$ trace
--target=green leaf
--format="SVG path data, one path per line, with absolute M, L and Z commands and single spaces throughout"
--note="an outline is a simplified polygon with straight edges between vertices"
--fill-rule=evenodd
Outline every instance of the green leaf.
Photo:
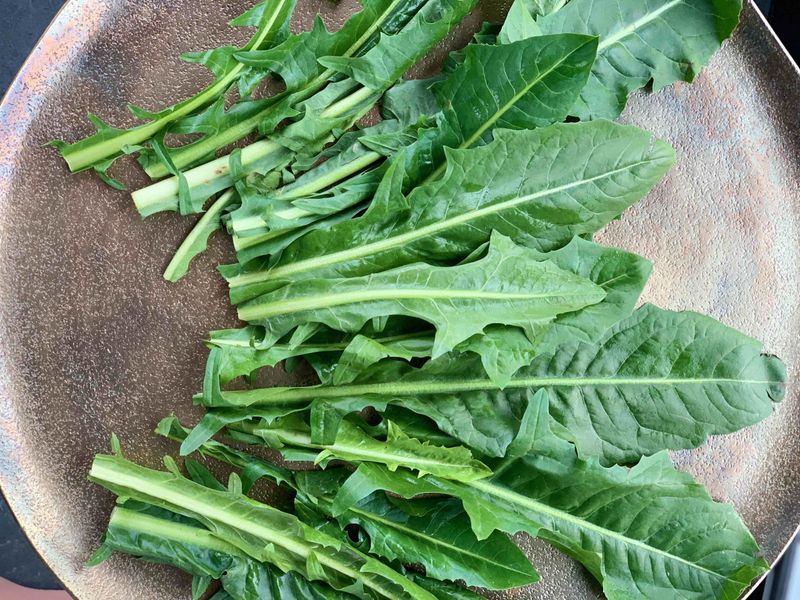
M 531 363 L 538 354 L 551 351 L 560 343 L 571 340 L 596 341 L 617 322 L 630 315 L 649 275 L 651 268 L 649 261 L 618 249 L 607 248 L 575 237 L 566 247 L 536 256 L 534 260 L 546 260 L 567 271 L 591 280 L 607 293 L 601 302 L 587 306 L 577 311 L 559 315 L 534 343 L 517 327 L 491 326 L 457 345 L 455 350 L 459 352 L 471 352 L 480 355 L 483 367 L 491 380 L 501 388 L 506 386 L 512 376 L 518 369 Z M 351 382 L 368 367 L 387 356 L 408 359 L 431 355 L 431 338 L 422 331 L 404 339 L 389 343 L 373 340 L 371 344 L 356 337 L 343 353 L 335 370 L 333 383 L 338 385 Z
M 215 537 L 211 532 L 201 527 L 134 510 L 130 510 L 124 506 L 117 506 L 112 513 L 105 538 L 105 542 L 112 550 L 142 557 L 154 562 L 170 564 L 194 575 L 207 576 L 213 579 L 219 579 L 231 563 L 237 558 L 246 557 L 235 546 Z
M 193 429 L 181 445 L 181 454 L 185 455 L 192 452 L 222 429 L 231 424 L 254 418 L 262 419 L 266 423 L 270 423 L 298 412 L 297 407 L 285 406 L 287 407 L 249 408 L 242 410 L 220 410 L 206 413 L 200 421 Z
M 164 272 L 163 276 L 167 281 L 175 282 L 182 278 L 188 271 L 191 261 L 198 255 L 206 250 L 209 237 L 221 227 L 221 216 L 224 210 L 230 206 L 235 200 L 235 191 L 231 189 L 221 195 L 201 217 L 177 250 Z
M 476 149 L 448 151 L 448 170 L 442 179 L 416 188 L 407 199 L 390 192 L 382 203 L 376 200 L 364 216 L 310 233 L 287 247 L 271 269 L 257 266 L 226 270 L 232 300 L 237 303 L 284 284 L 288 278 L 295 282 L 303 278 L 353 276 L 383 270 L 423 259 L 428 262 L 450 262 L 460 260 L 488 241 L 493 230 L 529 247 L 547 250 L 563 246 L 576 235 L 596 232 L 647 193 L 671 166 L 675 154 L 666 143 L 653 140 L 649 134 L 636 128 L 601 121 L 589 123 L 561 124 L 531 131 L 497 131 L 494 142 Z
M 441 79 L 441 75 L 428 79 L 409 79 L 401 80 L 389 89 L 383 96 L 381 106 L 381 114 L 385 120 L 394 120 L 405 125 L 411 125 L 418 122 L 421 118 L 433 115 L 441 109 L 431 87 Z
M 506 589 L 535 583 L 539 578 L 528 559 L 506 535 L 494 533 L 484 540 L 478 540 L 472 532 L 469 520 L 458 501 L 437 499 L 415 500 L 399 506 L 379 491 L 352 506 L 336 518 L 343 528 L 356 525 L 367 533 L 370 552 L 390 561 L 399 561 L 406 564 L 422 564 L 428 577 L 443 580 L 463 580 L 467 585 L 495 589 Z M 297 473 L 298 490 L 324 512 L 330 513 L 331 503 L 348 471 L 306 471 Z
M 208 65 L 217 77 L 208 87 L 191 97 L 156 113 L 137 114 L 151 118 L 150 122 L 128 129 L 118 129 L 99 124 L 97 133 L 72 144 L 58 142 L 56 146 L 72 172 L 81 171 L 99 165 L 103 165 L 101 170 L 104 175 L 111 161 L 124 154 L 126 147 L 142 144 L 177 120 L 211 104 L 224 94 L 229 88 L 246 70 L 243 65 L 229 58 L 231 49 L 223 48 L 206 54 L 207 58 L 195 60 Z M 233 23 L 237 25 L 251 25 L 259 27 L 243 49 L 250 50 L 270 47 L 284 40 L 288 33 L 288 24 L 295 6 L 295 0 L 272 0 L 260 3 Z
M 113 549 L 109 546 L 104 541 L 91 555 L 84 565 L 87 569 L 103 563 L 113 554 Z
M 408 334 L 379 339 L 370 338 L 360 334 L 356 335 L 342 351 L 333 374 L 333 385 L 340 385 L 349 383 L 368 367 L 387 357 L 401 358 L 409 361 L 414 358 L 428 357 L 432 354 L 434 340 L 432 332 L 412 332 Z
M 476 593 L 471 590 L 449 582 L 436 580 L 419 575 L 409 571 L 406 575 L 413 581 L 434 595 L 439 600 L 480 600 L 484 597 Z
M 257 479 L 266 475 L 272 481 L 278 484 L 287 484 L 293 487 L 293 477 L 291 472 L 283 468 L 212 440 L 206 440 L 195 449 L 203 456 L 209 456 L 231 465 L 242 469 L 241 479 L 244 492 L 247 493 Z M 183 442 L 191 432 L 182 426 L 175 416 L 163 418 L 156 428 L 155 432 L 176 441 Z M 192 464 L 187 459 L 186 464 Z
M 133 192 L 132 197 L 135 205 L 142 218 L 163 211 L 178 211 L 182 214 L 192 214 L 202 212 L 207 199 L 218 192 L 228 189 L 237 182 L 231 171 L 236 164 L 235 155 L 226 155 L 200 166 Z M 240 150 L 239 167 L 248 174 L 255 173 L 264 174 L 281 169 L 291 162 L 294 154 L 288 149 L 268 140 L 262 140 Z M 169 160 L 173 172 L 178 172 L 174 153 L 167 154 L 165 149 L 161 148 L 161 156 Z
M 538 352 L 551 351 L 560 343 L 572 340 L 595 342 L 616 323 L 631 314 L 650 275 L 652 268 L 650 261 L 635 254 L 618 249 L 606 247 L 580 238 L 574 238 L 569 244 L 557 250 L 544 254 L 542 258 L 552 262 L 563 269 L 591 280 L 605 291 L 606 295 L 602 302 L 588 306 L 577 312 L 564 314 L 557 317 L 537 347 Z
M 533 453 L 512 462 L 491 479 L 463 484 L 432 477 L 420 480 L 402 472 L 392 474 L 376 466 L 363 467 L 342 488 L 340 494 L 349 502 L 383 488 L 407 497 L 433 490 L 460 498 L 480 539 L 497 530 L 512 533 L 523 531 L 546 540 L 582 563 L 602 584 L 605 595 L 611 600 L 647 599 L 664 597 L 736 599 L 752 580 L 768 569 L 755 541 L 731 505 L 714 502 L 705 489 L 690 477 L 674 468 L 666 451 L 643 459 L 633 468 L 601 466 L 596 459 L 578 459 L 571 444 L 554 436 L 546 424 L 549 419 L 546 400 L 539 403 L 539 423 Z
M 112 550 L 134 555 L 149 561 L 175 566 L 195 576 L 193 583 L 193 596 L 202 595 L 202 584 L 206 586 L 214 579 L 221 579 L 223 588 L 232 598 L 248 600 L 304 600 L 343 599 L 350 596 L 338 592 L 323 584 L 308 581 L 293 572 L 283 574 L 273 567 L 257 562 L 242 552 L 235 546 L 217 537 L 210 531 L 198 526 L 179 522 L 122 507 L 116 507 L 110 518 L 105 544 Z
M 271 424 L 236 423 L 235 428 L 263 439 L 268 446 L 275 448 L 291 447 L 317 451 L 314 461 L 318 464 L 333 459 L 382 463 L 391 470 L 401 467 L 417 470 L 420 474 L 431 473 L 457 480 L 470 481 L 487 477 L 492 473 L 486 465 L 475 459 L 467 449 L 461 446 L 441 447 L 409 437 L 393 424 L 389 424 L 387 439 L 383 441 L 373 438 L 358 425 L 346 419 L 340 423 L 335 441 L 331 444 L 315 443 L 307 425 L 300 419 L 287 418 Z
M 237 258 L 241 261 L 260 265 L 267 264 L 272 260 L 263 258 L 278 255 L 294 241 L 315 230 L 326 230 L 335 224 L 349 220 L 364 210 L 364 205 L 354 204 L 353 206 L 327 216 L 323 216 L 314 222 L 278 232 L 278 235 L 255 236 L 242 238 L 237 236 L 233 237 Z M 343 190 L 345 194 L 361 194 L 365 191 L 360 185 L 363 181 L 358 183 L 355 189 L 350 189 L 350 180 L 330 192 L 334 194 Z M 222 265 L 217 268 L 224 276 L 236 274 L 241 270 L 237 263 L 236 265 Z M 365 199 L 371 194 L 366 191 Z
M 559 343 L 571 340 L 597 341 L 608 329 L 631 313 L 651 270 L 650 261 L 621 250 L 604 247 L 576 237 L 564 248 L 537 256 L 532 252 L 532 259 L 550 261 L 560 268 L 589 279 L 605 290 L 606 296 L 602 301 L 574 312 L 559 315 L 534 343 L 517 327 L 491 326 L 457 345 L 455 349 L 460 352 L 472 352 L 480 355 L 483 366 L 492 381 L 503 388 L 515 372 L 523 366 L 530 364 L 537 354 L 550 351 Z M 389 356 L 406 360 L 431 356 L 433 341 L 432 332 L 408 323 L 405 330 L 409 333 L 373 338 L 358 334 L 343 350 L 333 372 L 333 384 L 339 385 L 351 382 L 368 367 Z M 335 360 L 335 353 L 326 355 Z
M 378 125 L 342 136 L 331 148 L 324 150 L 308 161 L 314 163 L 324 159 L 319 166 L 276 190 L 265 192 L 248 188 L 242 196 L 242 206 L 231 213 L 229 228 L 238 237 L 237 248 L 245 248 L 282 235 L 284 229 L 295 228 L 319 220 L 321 216 L 337 212 L 361 202 L 372 195 L 380 181 L 381 171 L 355 174 L 383 159 L 383 155 L 366 146 L 363 142 L 370 144 L 377 138 L 405 139 L 404 134 L 399 134 L 402 125 L 397 121 L 385 121 Z
M 536 17 L 548 15 L 562 9 L 570 0 L 522 0 L 523 4 L 527 7 L 529 13 Z
M 493 236 L 487 256 L 482 260 L 454 267 L 433 267 L 423 264 L 410 265 L 370 276 L 342 279 L 301 280 L 242 305 L 239 309 L 239 318 L 263 326 L 265 331 L 264 346 L 276 341 L 303 323 L 320 323 L 340 331 L 358 332 L 371 318 L 395 315 L 404 315 L 428 321 L 437 328 L 431 356 L 437 357 L 491 324 L 514 325 L 523 329 L 531 339 L 535 339 L 543 327 L 560 314 L 571 312 L 601 301 L 606 293 L 589 280 L 560 269 L 550 262 L 530 260 L 537 253 L 517 245 L 499 234 Z
M 212 580 L 207 576 L 194 576 L 192 579 L 192 587 L 191 592 L 192 596 L 192 600 L 201 600 L 208 590 Z
M 280 362 L 290 358 L 319 353 L 339 353 L 346 348 L 347 343 L 342 341 L 323 343 L 310 342 L 294 345 L 286 343 L 280 343 L 264 348 L 250 344 L 249 338 L 243 340 L 238 344 L 228 343 L 235 340 L 225 340 L 217 336 L 227 335 L 231 336 L 244 334 L 256 328 L 246 328 L 242 330 L 232 330 L 213 332 L 210 342 L 213 346 L 208 357 L 203 389 L 205 396 L 210 399 L 216 396 L 222 385 L 237 377 L 248 375 L 259 368 L 275 366 Z
M 331 537 L 304 524 L 295 517 L 269 506 L 226 492 L 211 490 L 174 474 L 151 470 L 117 457 L 97 455 L 92 466 L 89 479 L 120 495 L 158 506 L 198 520 L 212 532 L 215 538 L 234 546 L 242 553 L 259 562 L 270 563 L 282 571 L 294 571 L 305 577 L 316 578 L 342 591 L 361 590 L 359 594 L 367 598 L 383 597 L 433 600 L 433 596 L 394 570 Z
M 293 35 L 281 44 L 271 49 L 237 52 L 234 57 L 237 61 L 255 70 L 273 74 L 280 78 L 290 92 L 295 91 L 312 82 L 323 70 L 317 62 L 317 57 L 329 51 L 328 47 L 334 44 L 336 33 L 329 33 L 320 17 L 316 17 L 311 30 Z M 338 38 L 343 40 L 348 35 L 345 28 Z M 354 16 L 361 16 L 361 11 Z
M 491 474 L 490 470 L 479 461 L 475 460 L 467 449 L 460 447 L 440 447 L 409 437 L 393 423 L 388 422 L 388 434 L 386 442 L 380 442 L 369 437 L 359 428 L 350 426 L 347 421 L 343 421 L 334 444 L 324 450 L 318 461 L 329 456 L 344 460 L 364 460 L 363 455 L 367 454 L 369 460 L 385 464 L 391 470 L 401 467 L 417 470 L 422 475 L 429 473 L 435 474 L 459 481 L 470 481 L 483 478 Z M 358 447 L 354 452 L 353 447 Z
M 282 79 L 289 91 L 296 91 L 318 79 L 324 82 L 332 76 L 333 72 L 326 70 L 317 60 L 325 56 L 355 56 L 374 46 L 382 33 L 395 34 L 407 24 L 421 4 L 428 0 L 363 0 L 361 10 L 349 17 L 342 27 L 332 33 L 327 30 L 321 18 L 315 18 L 312 29 L 291 37 L 282 44 L 271 49 L 237 53 L 236 59 L 248 66 L 273 72 Z
M 533 37 L 504 45 L 468 45 L 464 52 L 464 62 L 434 91 L 444 111 L 433 140 L 423 139 L 413 150 L 414 155 L 422 153 L 422 157 L 414 156 L 412 162 L 430 163 L 438 167 L 432 171 L 410 169 L 412 181 L 435 179 L 444 173 L 444 148 L 470 148 L 491 141 L 494 128 L 529 129 L 550 125 L 564 120 L 586 82 L 596 55 L 597 39 L 589 36 L 567 34 L 563 35 Z
M 741 0 L 573 0 L 560 10 L 536 21 L 543 34 L 574 32 L 600 36 L 597 59 L 588 82 L 571 113 L 582 119 L 615 118 L 621 113 L 631 92 L 646 86 L 651 79 L 655 92 L 677 81 L 691 82 L 737 25 L 741 8 Z
M 188 475 L 191 480 L 208 488 L 225 491 L 226 488 L 204 465 L 192 459 L 186 458 L 184 462 L 185 469 Z
M 184 62 L 202 65 L 209 69 L 216 78 L 222 77 L 238 64 L 233 55 L 241 49 L 231 46 L 222 46 L 217 48 L 211 49 L 205 51 L 189 52 L 182 54 L 181 58 Z M 148 115 L 136 107 L 131 107 L 128 108 L 137 116 L 146 116 Z M 150 115 L 151 118 L 156 115 Z
M 507 44 L 541 35 L 541 31 L 534 18 L 534 13 L 529 8 L 530 0 L 514 0 L 510 8 L 498 37 L 499 44 Z
M 595 56 L 596 40 L 587 36 L 563 35 L 528 39 L 507 47 L 480 46 L 468 49 L 466 62 L 445 82 L 437 87 L 438 103 L 430 89 L 431 81 L 405 82 L 388 91 L 385 106 L 389 113 L 402 105 L 401 122 L 410 126 L 403 136 L 382 135 L 380 141 L 371 133 L 360 138 L 348 152 L 340 152 L 296 183 L 266 196 L 256 196 L 254 203 L 247 200 L 233 216 L 232 227 L 238 236 L 259 235 L 258 239 L 240 240 L 238 248 L 247 248 L 278 235 L 281 230 L 302 226 L 362 201 L 374 194 L 381 171 L 368 172 L 312 198 L 298 197 L 294 190 L 307 189 L 316 192 L 336 181 L 380 160 L 382 155 L 391 155 L 417 138 L 416 123 L 424 110 L 434 113 L 439 110 L 438 102 L 445 110 L 436 130 L 427 129 L 419 142 L 413 145 L 412 155 L 405 158 L 406 178 L 418 179 L 430 173 L 435 165 L 443 162 L 443 146 L 469 147 L 490 138 L 489 132 L 496 126 L 523 128 L 545 125 L 564 119 L 585 82 Z M 320 105 L 315 109 L 305 107 L 306 117 L 300 122 L 292 125 L 276 139 L 297 150 L 318 144 L 332 127 L 322 109 L 330 104 L 325 90 L 320 97 L 308 101 Z M 520 64 L 510 75 L 503 65 Z M 347 118 L 338 127 L 348 126 L 353 119 Z
M 784 365 L 775 357 L 762 354 L 762 344 L 710 318 L 691 312 L 670 312 L 646 305 L 608 331 L 597 343 L 571 342 L 558 346 L 554 352 L 537 356 L 530 365 L 519 369 L 502 392 L 483 373 L 478 362 L 463 355 L 448 355 L 419 369 L 400 369 L 391 362 L 376 365 L 351 385 L 298 388 L 272 388 L 222 394 L 222 404 L 259 406 L 288 405 L 298 408 L 324 402 L 347 412 L 370 406 L 381 408 L 392 402 L 435 420 L 442 430 L 481 454 L 502 457 L 519 427 L 519 422 L 533 392 L 543 388 L 551 390 L 551 414 L 560 427 L 559 434 L 575 442 L 581 456 L 598 455 L 605 464 L 630 462 L 663 449 L 693 448 L 703 443 L 708 436 L 733 432 L 768 417 L 785 393 L 786 374 Z
M 368 366 L 388 356 L 399 356 L 407 359 L 430 356 L 433 344 L 433 331 L 412 326 L 405 321 L 380 334 L 369 328 L 363 330 L 366 335 L 355 335 L 351 341 L 349 335 L 327 330 L 321 331 L 310 339 L 298 344 L 284 341 L 265 347 L 258 327 L 251 326 L 240 329 L 211 332 L 209 342 L 211 349 L 206 364 L 203 392 L 204 402 L 212 406 L 221 393 L 223 386 L 238 377 L 249 376 L 261 368 L 276 366 L 279 362 L 313 355 L 317 360 L 331 359 L 331 371 L 335 371 L 337 384 L 351 381 Z M 406 326 L 415 330 L 410 333 L 398 333 Z
M 326 144 L 333 141 L 369 111 L 380 98 L 380 92 L 374 91 L 360 87 L 351 80 L 344 80 L 330 83 L 309 99 L 295 105 L 300 114 L 297 119 L 283 128 L 272 132 L 270 138 L 302 156 L 314 156 L 323 149 Z
M 477 0 L 429 0 L 423 4 L 406 25 L 395 33 L 382 35 L 377 44 L 359 56 L 337 56 L 319 58 L 320 64 L 348 76 L 362 85 L 373 90 L 383 90 L 387 89 L 453 29 L 477 4 Z

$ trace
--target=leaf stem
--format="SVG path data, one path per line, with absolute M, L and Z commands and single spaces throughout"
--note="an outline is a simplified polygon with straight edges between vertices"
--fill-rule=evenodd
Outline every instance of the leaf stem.
M 191 196 L 207 196 L 230 187 L 233 183 L 230 177 L 229 155 L 225 155 L 183 173 Z M 179 176 L 173 176 L 136 191 L 132 195 L 135 205 L 143 217 L 162 211 L 176 211 L 179 203 Z M 278 152 L 288 153 L 289 149 L 268 140 L 260 140 L 241 149 L 242 166 L 245 172 L 253 172 L 257 169 L 261 161 Z M 377 92 L 368 88 L 359 86 L 356 91 L 328 107 L 320 116 L 331 118 L 341 116 Z M 235 126 L 225 132 L 226 136 L 231 131 L 235 132 L 239 126 Z M 200 155 L 206 154 L 207 150 L 201 150 Z M 177 169 L 181 164 L 176 164 Z
M 142 533 L 178 542 L 200 546 L 207 549 L 233 555 L 244 555 L 239 549 L 225 541 L 214 536 L 211 532 L 199 527 L 155 517 L 147 514 L 117 506 L 113 510 L 109 520 L 109 528 L 115 527 L 133 532 Z
M 72 173 L 84 170 L 105 159 L 119 155 L 125 147 L 141 144 L 173 122 L 207 105 L 224 93 L 232 83 L 236 81 L 244 67 L 243 63 L 237 63 L 227 74 L 216 80 L 196 95 L 175 105 L 167 112 L 153 121 L 124 131 L 112 137 L 100 140 L 96 143 L 86 146 L 79 142 L 65 147 L 62 154 Z M 270 33 L 276 33 L 273 29 L 283 12 L 288 0 L 280 0 L 279 6 L 275 8 L 269 20 L 261 26 L 256 34 L 246 47 L 250 50 L 259 48 L 267 39 Z
M 170 156 L 176 168 L 180 169 L 223 147 L 227 146 L 247 136 L 259 127 L 260 123 L 272 112 L 279 111 L 287 104 L 298 104 L 309 98 L 322 89 L 331 77 L 335 75 L 334 70 L 328 69 L 321 74 L 301 90 L 290 94 L 284 93 L 276 97 L 276 102 L 271 104 L 262 111 L 218 133 L 204 137 L 200 141 L 181 148 L 171 149 Z M 153 179 L 158 179 L 169 174 L 166 166 L 158 162 L 145 168 L 146 173 Z M 326 115 L 322 116 L 339 116 L 337 115 Z
M 230 205 L 235 196 L 235 190 L 231 187 L 215 201 L 212 205 L 201 217 L 179 247 L 164 272 L 163 276 L 166 280 L 174 282 L 181 278 L 186 272 L 190 262 L 195 255 L 204 250 L 205 246 L 199 249 L 194 248 L 204 235 L 208 236 L 219 227 L 220 216 L 225 208 Z
M 118 458 L 98 454 L 93 463 L 89 475 L 90 479 L 102 485 L 109 484 L 132 490 L 137 490 L 137 494 L 152 498 L 167 504 L 178 512 L 188 516 L 198 516 L 219 522 L 238 530 L 245 531 L 284 548 L 288 551 L 305 558 L 312 552 L 306 544 L 289 539 L 286 535 L 271 528 L 265 519 L 259 519 L 258 524 L 222 506 L 215 506 L 201 498 L 188 493 L 194 484 L 182 481 L 176 477 L 171 480 L 159 481 L 165 475 L 158 471 L 159 479 L 150 476 L 150 471 Z M 263 510 L 268 513 L 285 514 L 277 509 L 264 505 Z
M 270 113 L 282 107 L 282 102 L 288 101 L 288 96 L 281 95 L 275 98 L 276 102 L 271 104 L 262 111 L 237 123 L 221 132 L 211 135 L 207 135 L 197 142 L 181 147 L 169 149 L 171 159 L 176 168 L 182 169 L 223 147 L 230 145 L 245 137 L 255 130 L 258 126 Z M 160 179 L 170 174 L 167 167 L 160 162 L 155 162 L 145 167 L 145 171 L 151 179 Z
M 144 218 L 160 211 L 177 211 L 179 201 L 179 178 L 175 176 L 136 191 L 131 194 L 137 209 Z M 229 154 L 199 166 L 184 173 L 190 192 L 194 195 L 201 190 L 208 195 L 224 190 L 234 184 L 230 175 Z M 242 167 L 247 170 L 253 171 L 268 157 L 280 152 L 288 152 L 284 147 L 269 140 L 261 140 L 242 149 L 241 153 Z

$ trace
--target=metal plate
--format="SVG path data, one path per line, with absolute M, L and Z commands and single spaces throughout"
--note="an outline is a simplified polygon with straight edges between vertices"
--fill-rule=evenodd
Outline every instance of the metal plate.
M 219 237 L 185 280 L 174 286 L 160 279 L 161 269 L 189 226 L 188 220 L 166 215 L 141 223 L 127 194 L 110 190 L 89 173 L 71 177 L 54 150 L 43 145 L 54 137 L 73 141 L 89 132 L 84 113 L 97 112 L 113 124 L 131 124 L 126 102 L 154 109 L 200 88 L 208 74 L 178 61 L 179 53 L 232 41 L 225 22 L 250 4 L 244 0 L 71 0 L 60 13 L 27 62 L 0 110 L 0 484 L 11 506 L 34 545 L 72 593 L 82 599 L 188 599 L 188 579 L 172 570 L 117 556 L 95 570 L 81 566 L 100 539 L 112 502 L 111 495 L 84 480 L 94 453 L 106 450 L 111 431 L 118 433 L 131 459 L 155 466 L 171 446 L 150 432 L 159 418 L 173 411 L 188 420 L 198 416 L 189 399 L 201 380 L 205 352 L 199 341 L 207 330 L 236 323 L 213 266 L 229 255 L 227 241 Z M 656 95 L 636 95 L 624 117 L 676 145 L 679 158 L 675 169 L 652 194 L 601 235 L 602 241 L 632 249 L 654 260 L 655 270 L 644 297 L 666 308 L 699 310 L 757 337 L 786 360 L 795 379 L 800 358 L 800 312 L 796 298 L 800 280 L 800 76 L 752 5 L 745 10 L 742 25 L 693 86 L 679 84 Z M 769 421 L 738 434 L 715 439 L 700 450 L 677 454 L 678 462 L 706 484 L 716 498 L 734 503 L 772 561 L 791 539 L 800 517 L 800 397 L 791 385 L 787 399 Z M 543 583 L 507 597 L 556 600 L 599 597 L 599 591 L 578 566 L 537 542 L 524 541 L 542 572 Z M 301 0 L 297 24 L 305 28 L 318 10 L 335 26 L 352 10 L 355 1 Z M 487 11 L 486 7 L 447 42 L 462 45 Z M 118 172 L 136 188 L 145 182 L 130 163 Z M 422 69 L 431 71 L 444 54 L 439 50 Z

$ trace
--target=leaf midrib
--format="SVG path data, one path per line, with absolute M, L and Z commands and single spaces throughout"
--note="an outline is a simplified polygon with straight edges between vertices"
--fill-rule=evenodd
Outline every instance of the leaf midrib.
M 241 556 L 245 555 L 238 548 L 215 536 L 209 531 L 190 525 L 167 520 L 120 507 L 116 507 L 112 513 L 109 523 L 109 527 L 114 526 L 128 530 L 152 535 L 178 542 L 196 545 L 228 554 Z
M 442 393 L 501 390 L 488 379 L 461 379 L 442 382 L 431 379 L 422 381 L 363 384 L 336 386 L 310 386 L 295 388 L 263 388 L 252 390 L 223 392 L 223 396 L 229 400 L 237 397 L 264 396 L 263 400 L 279 401 L 304 400 L 319 398 L 335 398 L 374 395 L 397 396 L 426 395 Z M 521 388 L 552 387 L 613 386 L 696 385 L 731 383 L 741 385 L 773 385 L 781 382 L 725 378 L 707 378 L 643 377 L 639 378 L 609 377 L 604 378 L 590 377 L 579 377 L 571 378 L 563 377 L 529 377 L 512 379 L 502 390 Z M 244 405 L 257 404 L 259 399 Z
M 684 2 L 684 0 L 672 0 L 672 1 L 647 14 L 613 34 L 605 38 L 601 38 L 598 48 L 598 53 L 610 46 L 633 34 L 646 25 L 656 20 L 663 14 Z
M 234 339 L 230 340 L 222 339 L 216 339 L 211 338 L 208 342 L 215 346 L 222 348 L 242 348 L 257 351 L 268 351 L 274 349 L 279 352 L 297 350 L 304 351 L 311 349 L 310 351 L 340 351 L 346 349 L 351 340 L 346 340 L 341 342 L 321 343 L 305 342 L 301 344 L 294 345 L 290 344 L 273 344 L 266 347 L 259 347 L 258 343 L 253 343 L 250 339 L 244 340 Z M 373 338 L 375 342 L 382 344 L 389 344 L 419 338 L 428 337 L 433 338 L 435 331 L 431 330 L 424 330 L 419 332 L 413 331 L 409 333 Z
M 582 297 L 589 299 L 596 295 L 592 289 L 583 289 L 574 292 L 552 291 L 541 293 L 501 292 L 448 288 L 398 288 L 389 287 L 385 288 L 369 288 L 346 292 L 320 294 L 292 299 L 280 299 L 270 302 L 260 302 L 248 303 L 239 309 L 239 317 L 244 321 L 313 310 L 320 310 L 349 304 L 387 300 L 449 300 L 453 299 L 472 300 L 487 300 L 508 301 Z
M 296 431 L 289 430 L 271 429 L 263 429 L 265 434 L 274 436 L 283 442 L 306 448 L 330 452 L 334 456 L 341 453 L 353 456 L 362 456 L 383 464 L 390 464 L 401 463 L 405 465 L 416 465 L 428 467 L 455 469 L 462 469 L 472 472 L 476 472 L 478 468 L 468 463 L 464 463 L 426 458 L 411 454 L 400 455 L 368 449 L 358 445 L 350 445 L 338 441 L 330 445 L 317 444 L 313 443 L 310 436 Z M 254 433 L 259 433 L 257 428 Z M 413 466 L 409 468 L 417 468 Z

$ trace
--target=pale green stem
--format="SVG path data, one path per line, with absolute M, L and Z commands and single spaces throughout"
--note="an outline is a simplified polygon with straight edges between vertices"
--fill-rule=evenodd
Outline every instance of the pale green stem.
M 176 481 L 171 484 L 154 481 L 142 467 L 133 471 L 118 463 L 114 457 L 100 455 L 95 458 L 89 473 L 90 479 L 101 484 L 107 483 L 112 486 L 129 490 L 137 497 L 145 496 L 157 499 L 184 514 L 188 513 L 200 516 L 264 540 L 265 543 L 274 544 L 297 556 L 307 560 L 312 553 L 320 563 L 357 581 L 364 581 L 366 585 L 382 596 L 392 598 L 393 594 L 378 582 L 363 579 L 359 571 L 324 553 L 315 551 L 317 546 L 326 544 L 327 540 L 312 542 L 292 538 L 284 531 L 275 527 L 266 519 L 249 519 L 246 512 L 234 510 L 220 503 L 214 504 L 190 493 L 191 483 Z M 283 519 L 291 517 L 303 528 L 307 527 L 296 518 L 270 506 L 259 504 L 259 508 L 266 513 L 280 514 Z M 425 598 L 434 598 L 410 582 L 408 586 Z M 357 551 L 352 550 L 361 558 L 369 565 L 370 558 Z M 236 545 L 244 552 L 248 552 L 247 547 Z M 250 555 L 258 561 L 262 556 Z M 322 532 L 316 535 L 327 537 Z M 331 544 L 336 540 L 330 537 Z
M 188 255 L 193 251 L 193 246 L 206 233 L 207 229 L 214 221 L 218 221 L 223 211 L 233 200 L 235 193 L 234 189 L 229 189 L 216 200 L 212 205 L 201 217 L 195 226 L 181 244 L 165 270 L 163 276 L 168 281 L 177 281 L 185 272 L 192 257 Z
M 179 198 L 179 178 L 175 176 L 136 191 L 132 193 L 132 197 L 138 211 L 144 216 L 166 210 L 177 210 Z M 189 189 L 208 186 L 212 193 L 229 187 L 233 182 L 230 176 L 229 156 L 227 155 L 190 170 L 184 173 Z M 282 146 L 268 140 L 262 140 L 244 148 L 241 152 L 242 167 L 245 169 L 275 152 L 283 150 Z
M 121 152 L 124 147 L 137 145 L 146 141 L 170 123 L 208 104 L 226 90 L 238 77 L 245 65 L 238 63 L 230 72 L 193 97 L 178 105 L 175 110 L 159 118 L 152 122 L 126 131 L 111 138 L 85 148 L 79 149 L 73 152 L 65 151 L 63 157 L 72 172 L 81 171 L 106 158 L 112 157 Z M 267 34 L 271 32 L 276 18 L 282 13 L 277 8 L 273 14 L 271 21 L 263 27 L 258 37 L 248 44 L 248 49 L 258 48 L 265 38 Z
M 112 512 L 109 522 L 109 527 L 116 527 L 134 532 L 142 533 L 182 543 L 190 544 L 236 556 L 244 555 L 238 548 L 215 536 L 211 532 L 199 527 L 167 520 L 117 506 Z
M 257 128 L 259 124 L 274 105 L 272 105 L 261 112 L 216 135 L 206 137 L 199 143 L 190 145 L 183 149 L 178 148 L 172 151 L 171 158 L 177 168 L 181 169 L 213 151 L 235 142 L 245 137 Z M 394 0 L 364 33 L 341 56 L 348 57 L 355 55 L 363 46 L 378 30 L 384 22 L 386 17 L 404 0 Z M 294 92 L 291 97 L 294 102 L 299 102 L 308 98 L 321 89 L 337 72 L 331 69 L 327 69 L 298 92 Z M 169 174 L 165 166 L 160 163 L 155 163 L 144 169 L 152 179 L 158 179 Z
M 172 177 L 133 192 L 132 197 L 137 208 L 143 216 L 166 210 L 177 210 L 179 199 L 179 176 Z M 183 174 L 191 191 L 201 187 L 209 194 L 224 190 L 233 183 L 230 177 L 229 155 L 225 155 L 188 171 Z M 266 140 L 261 140 L 241 149 L 242 168 L 246 171 L 256 163 L 275 152 L 285 149 L 279 144 Z M 370 97 L 375 92 L 369 88 L 361 87 L 360 89 L 332 105 L 323 112 L 321 116 L 331 118 L 340 116 Z

